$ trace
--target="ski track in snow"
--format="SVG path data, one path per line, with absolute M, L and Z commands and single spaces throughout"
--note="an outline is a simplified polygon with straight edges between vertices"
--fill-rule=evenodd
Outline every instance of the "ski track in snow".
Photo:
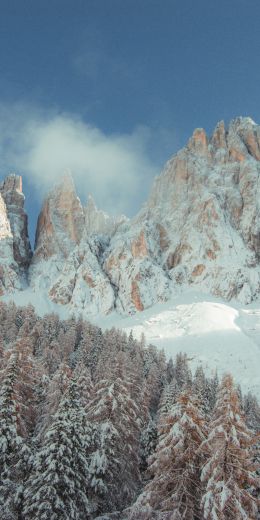
M 113 326 L 126 331 L 129 334 L 132 329 L 134 337 L 140 338 L 143 332 L 148 343 L 152 343 L 165 351 L 167 358 L 174 357 L 179 351 L 187 353 L 193 372 L 200 363 L 208 375 L 213 375 L 216 369 L 220 377 L 226 372 L 231 372 L 244 393 L 251 390 L 260 399 L 260 302 L 244 306 L 235 303 L 225 302 L 212 296 L 190 291 L 165 303 L 156 305 L 151 308 L 128 317 L 121 316 L 115 312 L 106 316 L 83 316 L 103 329 L 107 329 Z M 61 318 L 66 318 L 69 314 L 66 308 L 52 303 L 41 294 L 40 297 L 29 290 L 4 298 L 9 300 L 13 299 L 17 305 L 25 305 L 30 302 L 35 306 L 37 312 L 41 315 L 50 312 L 58 312 Z

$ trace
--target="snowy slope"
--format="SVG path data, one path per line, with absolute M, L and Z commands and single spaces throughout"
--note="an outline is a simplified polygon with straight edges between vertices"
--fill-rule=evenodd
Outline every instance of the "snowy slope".
M 105 318 L 96 318 L 96 323 L 105 328 L 113 325 L 122 329 L 129 333 L 131 329 L 135 337 L 139 338 L 143 332 L 148 342 L 152 343 L 165 350 L 167 357 L 173 357 L 180 351 L 187 353 L 193 370 L 201 363 L 208 374 L 213 374 L 217 368 L 219 376 L 228 371 L 232 373 L 236 380 L 242 387 L 243 392 L 252 391 L 260 398 L 260 302 L 245 307 L 224 302 L 216 298 L 192 291 L 184 294 L 180 297 L 140 313 L 132 317 L 122 319 L 115 315 Z
M 241 386 L 244 393 L 251 391 L 260 397 L 260 301 L 246 306 L 221 300 L 210 295 L 206 295 L 192 290 L 172 299 L 166 303 L 156 305 L 151 308 L 130 317 L 123 317 L 115 312 L 106 316 L 102 315 L 93 316 L 88 319 L 105 330 L 114 326 L 125 331 L 129 334 L 132 329 L 135 338 L 139 338 L 144 333 L 147 343 L 151 343 L 165 350 L 167 358 L 174 357 L 179 352 L 187 352 L 193 372 L 200 363 L 208 374 L 212 374 L 217 370 L 220 377 L 225 372 L 231 372 Z M 41 293 L 37 295 L 32 289 L 4 297 L 5 302 L 14 300 L 17 305 L 26 305 L 30 303 L 35 307 L 37 314 L 42 315 L 52 312 L 59 314 L 61 318 L 66 319 L 74 310 L 56 304 L 49 299 L 47 294 Z

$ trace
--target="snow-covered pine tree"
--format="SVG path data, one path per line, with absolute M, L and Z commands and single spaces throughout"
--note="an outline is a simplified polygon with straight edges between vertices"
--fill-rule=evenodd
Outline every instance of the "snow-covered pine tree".
M 260 415 L 260 407 L 257 398 L 250 392 L 245 395 L 243 403 L 243 408 L 245 415 L 246 424 L 251 430 L 255 432 L 256 436 L 254 445 L 252 447 L 252 456 L 255 463 L 257 467 L 257 474 L 259 478 L 260 476 Z M 260 519 L 260 477 L 259 479 L 258 484 L 258 488 L 253 491 L 254 497 L 257 497 L 259 501 L 258 506 L 259 511 L 258 514 L 258 518 Z
M 91 352 L 93 351 L 94 347 L 93 339 L 93 335 L 91 332 L 91 328 L 89 324 L 85 322 L 83 322 L 81 326 L 81 329 L 78 340 L 78 346 L 77 350 L 75 354 L 75 358 L 78 362 L 82 362 L 84 365 L 89 367 L 90 370 L 91 366 Z
M 20 321 L 21 325 L 19 326 L 18 337 L 22 338 L 26 337 L 26 338 L 31 340 L 31 334 L 34 327 L 37 321 L 37 317 L 35 313 L 34 307 L 30 304 L 25 307 L 19 309 L 20 311 Z M 16 317 L 16 321 L 17 323 L 17 319 Z
M 180 389 L 178 385 L 177 381 L 174 377 L 170 383 L 165 386 L 161 396 L 158 413 L 161 418 L 163 414 L 167 415 L 172 406 L 175 404 L 178 397 L 180 393 Z
M 256 397 L 250 392 L 248 392 L 245 396 L 243 400 L 243 408 L 245 415 L 246 422 L 249 428 L 256 432 L 260 432 L 260 408 L 259 403 Z
M 252 460 L 252 453 L 250 449 L 254 442 L 254 434 L 246 426 L 237 392 L 231 375 L 228 374 L 224 376 L 218 392 L 213 418 L 209 427 L 209 435 L 203 446 L 203 450 L 208 452 L 208 459 L 202 471 L 201 479 L 206 488 L 202 499 L 202 507 L 205 520 L 241 520 L 256 519 L 257 509 L 256 502 L 251 493 L 257 486 L 257 479 L 255 473 L 255 466 Z
M 24 495 L 23 520 L 87 520 L 90 516 L 90 504 L 87 496 L 89 479 L 89 454 L 92 444 L 92 429 L 87 420 L 85 412 L 80 400 L 78 387 L 75 380 L 71 379 L 67 390 L 54 417 L 52 424 L 45 433 L 41 447 L 32 460 L 32 472 L 27 483 Z
M 102 332 L 101 328 L 99 328 L 89 324 L 89 332 L 91 340 L 91 348 L 87 354 L 86 352 L 85 361 L 86 365 L 89 369 L 93 378 L 95 374 L 97 366 L 99 360 L 105 344 L 104 336 Z
M 95 383 L 101 380 L 106 379 L 107 373 L 111 373 L 113 369 L 114 363 L 116 358 L 119 351 L 119 341 L 118 332 L 114 327 L 112 329 L 104 333 L 104 342 L 105 348 L 99 351 L 94 347 L 90 356 L 94 355 L 93 363 L 91 360 L 91 365 L 94 364 L 95 368 L 93 372 L 93 379 Z
M 219 385 L 219 380 L 217 371 L 215 371 L 215 373 L 213 377 L 207 380 L 209 388 L 209 402 L 208 400 L 210 415 L 211 415 L 216 403 L 216 399 Z
M 148 472 L 152 479 L 146 486 L 144 490 L 133 507 L 133 518 L 137 518 L 134 514 L 140 510 L 149 510 L 151 516 L 145 518 L 153 518 L 152 512 L 162 512 L 172 520 L 201 520 L 200 503 L 201 488 L 200 479 L 201 452 L 200 447 L 205 438 L 205 425 L 203 416 L 198 406 L 198 399 L 191 396 L 191 390 L 185 390 L 179 396 L 175 405 L 171 407 L 168 414 L 163 415 L 158 427 L 158 443 L 155 453 L 150 457 Z
M 51 341 L 44 347 L 43 356 L 44 365 L 49 376 L 52 378 L 53 374 L 57 371 L 62 363 L 63 356 L 61 354 L 61 347 L 59 342 L 55 339 Z
M 168 384 L 169 383 L 171 382 L 171 381 L 174 377 L 174 366 L 172 358 L 170 358 L 167 363 L 166 374 Z
M 17 382 L 15 388 L 17 402 L 19 409 L 18 427 L 19 431 L 24 438 L 26 438 L 31 435 L 34 431 L 38 416 L 37 401 L 38 403 L 38 390 L 41 377 L 43 373 L 43 367 L 33 354 L 33 346 L 29 338 L 23 337 L 16 341 L 13 349 L 9 351 L 14 353 L 17 357 Z
M 64 322 L 64 328 L 59 333 L 57 340 L 59 344 L 62 348 L 62 360 L 71 366 L 71 361 L 73 365 L 73 358 L 75 354 L 75 347 L 77 335 L 76 326 L 76 322 L 74 316 Z
M 209 417 L 211 411 L 212 389 L 211 385 L 211 381 L 206 378 L 203 368 L 200 364 L 196 369 L 192 385 L 193 390 L 199 399 L 201 403 L 202 410 L 204 411 L 206 417 Z
M 46 392 L 46 399 L 43 408 L 41 417 L 38 425 L 37 432 L 41 436 L 49 427 L 53 420 L 54 416 L 58 409 L 61 401 L 68 387 L 72 372 L 68 365 L 63 362 L 55 373 L 53 377 L 49 382 L 48 388 Z
M 14 350 L 8 357 L 5 365 L 1 372 L 0 407 L 0 502 L 1 520 L 21 520 L 21 510 L 23 498 L 23 486 L 24 480 L 27 476 L 28 465 L 28 461 L 30 453 L 25 441 L 20 435 L 19 432 L 21 421 L 20 413 L 21 411 L 17 393 L 17 388 L 19 373 L 19 367 L 18 352 Z
M 17 322 L 17 312 L 18 310 L 14 303 L 9 303 L 7 306 L 6 319 L 4 325 L 3 335 L 5 340 L 6 344 L 11 344 L 16 340 L 18 333 L 19 328 Z
M 89 404 L 90 400 L 92 400 L 94 391 L 94 388 L 90 372 L 81 360 L 77 364 L 73 373 L 74 377 L 77 381 L 77 382 L 79 389 L 80 397 L 83 407 L 86 409 Z
M 158 435 L 157 430 L 157 425 L 155 420 L 151 416 L 146 426 L 142 429 L 140 443 L 140 469 L 142 473 L 147 470 L 149 457 L 154 453 L 156 448 Z
M 161 360 L 156 359 L 156 360 L 150 363 L 145 383 L 146 387 L 146 391 L 148 398 L 148 408 L 151 415 L 153 416 L 156 414 L 158 407 L 161 395 L 165 381 L 165 371 L 160 362 Z
M 96 426 L 98 433 L 96 451 L 93 455 L 91 467 L 92 475 L 92 484 L 97 496 L 97 508 L 99 513 L 121 509 L 134 498 L 140 485 L 139 460 L 139 438 L 140 434 L 138 417 L 139 411 L 137 406 L 131 396 L 131 384 L 127 376 L 126 357 L 124 352 L 119 352 L 114 362 L 113 370 L 107 371 L 107 377 L 96 384 L 94 398 L 89 407 L 88 418 Z
M 175 360 L 174 367 L 174 376 L 180 389 L 182 389 L 187 386 L 191 387 L 192 381 L 192 376 L 191 371 L 189 367 L 187 354 L 185 353 L 178 353 Z

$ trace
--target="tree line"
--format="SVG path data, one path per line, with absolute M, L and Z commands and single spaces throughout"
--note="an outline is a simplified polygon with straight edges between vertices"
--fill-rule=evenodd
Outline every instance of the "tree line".
M 258 478 L 260 411 L 257 399 L 251 393 L 244 396 L 228 373 L 219 382 L 217 374 L 207 377 L 200 365 L 193 376 L 186 355 L 179 352 L 174 360 L 167 361 L 163 352 L 146 343 L 144 337 L 139 341 L 114 328 L 106 332 L 82 319 L 61 320 L 55 313 L 38 318 L 32 306 L 19 308 L 14 305 L 0 303 L 0 520 L 77 520 L 108 519 L 131 520 L 233 520 L 258 519 L 259 482 Z

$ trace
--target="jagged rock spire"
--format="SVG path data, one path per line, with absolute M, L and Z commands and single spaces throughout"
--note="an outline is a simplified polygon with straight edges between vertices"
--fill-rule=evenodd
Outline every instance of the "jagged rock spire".
M 139 214 L 132 220 L 112 218 L 97 208 L 92 198 L 88 200 L 87 207 L 83 208 L 77 196 L 71 175 L 67 172 L 45 200 L 38 221 L 36 237 L 36 249 L 30 269 L 31 286 L 41 288 L 42 280 L 49 296 L 53 301 L 93 312 L 107 312 L 115 306 L 120 312 L 131 313 L 144 309 L 158 302 L 167 300 L 173 294 L 191 286 L 227 299 L 235 298 L 244 302 L 250 302 L 260 294 L 260 205 L 260 128 L 252 119 L 239 117 L 233 120 L 226 126 L 222 120 L 218 123 L 211 137 L 207 136 L 205 130 L 197 128 L 185 147 L 169 160 L 162 174 L 156 179 L 147 203 Z M 20 178 L 10 175 L 1 186 L 0 215 L 1 251 L 2 265 L 14 266 L 8 272 L 19 274 L 20 267 L 26 269 L 30 256 L 26 217 L 24 213 Z M 16 284 L 10 281 L 11 288 Z
M 84 227 L 84 215 L 81 203 L 76 193 L 72 177 L 69 172 L 65 172 L 58 184 L 50 191 L 43 204 L 38 220 L 36 233 L 34 261 L 38 258 L 48 258 L 56 254 L 60 254 L 66 258 L 70 251 L 79 243 L 83 233 Z
M 28 224 L 27 215 L 24 209 L 24 196 L 22 190 L 22 177 L 11 173 L 4 180 L 0 185 L 0 254 L 1 258 L 0 275 L 0 292 L 8 291 L 22 287 L 22 283 L 26 277 L 27 270 L 31 259 L 32 254 L 28 234 Z

